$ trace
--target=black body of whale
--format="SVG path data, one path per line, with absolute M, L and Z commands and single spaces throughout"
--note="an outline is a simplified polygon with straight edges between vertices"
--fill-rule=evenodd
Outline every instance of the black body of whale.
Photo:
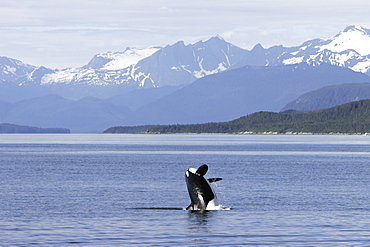
M 205 179 L 204 176 L 208 170 L 208 165 L 201 165 L 198 169 L 190 168 L 186 171 L 185 176 L 187 187 L 191 201 L 191 204 L 185 209 L 190 210 L 207 210 L 208 205 L 215 205 L 215 195 L 209 183 L 215 182 L 223 179 L 220 178 L 215 178 Z

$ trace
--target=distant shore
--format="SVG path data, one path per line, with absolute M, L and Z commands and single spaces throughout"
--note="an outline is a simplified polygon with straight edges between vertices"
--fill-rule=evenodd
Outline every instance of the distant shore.
M 1 123 L 0 126 L 0 133 L 5 134 L 24 133 L 40 133 L 38 134 L 47 133 L 52 133 L 69 134 L 70 130 L 66 128 L 42 128 L 31 126 L 18 125 L 14 124 L 5 123 Z

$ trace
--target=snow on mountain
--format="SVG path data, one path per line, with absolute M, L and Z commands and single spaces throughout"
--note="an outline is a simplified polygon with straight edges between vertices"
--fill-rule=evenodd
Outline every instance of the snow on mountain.
M 102 53 L 95 55 L 89 63 L 84 68 L 89 68 L 105 70 L 119 70 L 124 69 L 138 62 L 143 59 L 152 55 L 156 52 L 162 48 L 160 47 L 151 47 L 143 49 L 132 48 L 128 48 L 123 52 L 108 52 Z
M 270 59 L 270 65 L 286 65 L 304 62 L 315 65 L 315 64 L 328 63 L 338 66 L 349 68 L 357 72 L 370 73 L 370 30 L 359 26 L 348 26 L 345 30 L 333 37 L 328 39 L 317 39 L 305 42 L 301 46 L 289 48 L 277 58 L 271 57 Z
M 41 80 L 41 84 L 74 84 L 97 85 L 128 84 L 138 82 L 140 86 L 140 75 L 134 75 L 132 70 L 130 67 L 137 63 L 141 60 L 152 55 L 162 48 L 158 47 L 150 47 L 145 49 L 128 48 L 123 52 L 108 52 L 95 55 L 86 66 L 77 68 L 69 68 L 56 71 L 53 73 L 46 74 Z
M 123 52 L 110 52 L 99 54 L 99 56 L 101 56 L 107 59 L 111 60 L 100 69 L 105 70 L 118 70 L 126 68 L 137 63 L 141 60 L 152 55 L 156 52 L 162 48 L 159 47 L 150 47 L 146 49 L 128 48 Z
M 208 75 L 217 73 L 227 69 L 239 60 L 245 54 L 245 50 L 228 43 L 218 36 L 205 41 L 200 41 L 194 44 L 185 45 L 182 41 L 162 48 L 158 47 L 152 47 L 145 49 L 128 48 L 123 52 L 108 52 L 95 55 L 86 66 L 79 68 L 70 68 L 47 74 L 41 79 L 41 84 L 77 84 L 100 85 L 117 85 L 121 84 L 134 85 L 138 87 L 158 87 L 167 85 L 171 86 L 175 86 L 192 83 L 195 79 Z
M 95 70 L 93 69 L 77 68 L 67 68 L 69 69 L 60 70 L 44 75 L 41 79 L 41 84 L 73 84 L 77 82 L 82 83 L 80 82 L 84 83 L 85 81 L 89 81 L 90 85 L 91 84 L 103 85 L 102 84 L 98 82 L 101 80 L 95 80 Z
M 143 85 L 158 87 L 166 85 L 173 86 L 188 84 L 199 78 L 226 70 L 235 64 L 246 54 L 246 50 L 244 50 L 227 42 L 220 37 L 216 36 L 206 41 L 200 41 L 194 44 L 185 45 L 184 42 L 180 41 L 172 45 L 167 46 L 157 52 L 151 56 L 142 60 L 132 67 L 135 72 L 133 74 L 142 73 L 142 76 L 146 78 Z
M 305 63 L 316 65 L 327 63 L 351 69 L 355 71 L 370 74 L 370 30 L 359 26 L 349 26 L 334 37 L 326 39 L 317 39 L 306 41 L 302 45 L 294 47 L 273 46 L 265 49 L 259 44 L 249 51 L 230 44 L 217 35 L 205 41 L 200 41 L 194 44 L 185 44 L 181 41 L 164 47 L 150 47 L 145 49 L 129 48 L 122 52 L 108 52 L 95 55 L 86 66 L 75 68 L 68 68 L 60 70 L 53 70 L 42 67 L 38 68 L 34 66 L 24 64 L 18 60 L 0 57 L 0 80 L 10 82 L 19 85 L 31 84 L 52 85 L 66 85 L 107 86 L 126 85 L 132 88 L 140 88 L 185 85 L 205 76 L 248 65 L 255 66 L 272 66 Z
M 27 75 L 28 75 L 34 71 L 38 67 L 26 64 L 18 60 L 6 57 L 0 57 L 0 82 L 14 82 L 21 85 L 27 80 Z
M 349 50 L 353 50 L 357 52 L 360 56 L 365 56 L 370 54 L 370 30 L 364 28 L 360 26 L 349 26 L 342 32 L 341 32 L 333 38 L 326 40 L 327 44 L 320 47 L 320 52 L 324 50 L 329 50 L 333 52 L 340 53 Z

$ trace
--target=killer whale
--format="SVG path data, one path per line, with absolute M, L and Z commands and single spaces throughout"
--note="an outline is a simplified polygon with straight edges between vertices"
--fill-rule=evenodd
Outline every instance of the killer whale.
M 208 170 L 208 166 L 205 164 L 196 169 L 194 168 L 190 168 L 186 171 L 185 176 L 188 192 L 191 200 L 191 204 L 185 210 L 207 210 L 208 207 L 215 206 L 215 201 L 216 197 L 209 183 L 210 183 L 222 180 L 222 178 L 215 178 L 205 179 L 204 176 Z

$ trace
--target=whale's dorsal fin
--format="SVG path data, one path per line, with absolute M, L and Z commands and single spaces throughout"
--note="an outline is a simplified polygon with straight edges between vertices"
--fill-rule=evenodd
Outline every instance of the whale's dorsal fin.
M 222 178 L 210 178 L 208 179 L 207 179 L 209 183 L 217 182 L 218 181 L 222 180 Z
M 197 169 L 196 173 L 201 176 L 203 176 L 207 173 L 208 169 L 208 166 L 205 164 L 201 166 Z

